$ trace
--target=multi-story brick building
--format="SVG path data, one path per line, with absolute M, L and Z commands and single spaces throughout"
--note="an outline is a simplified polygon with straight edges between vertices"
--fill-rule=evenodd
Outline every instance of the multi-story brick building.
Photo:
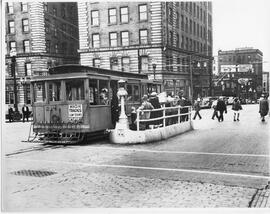
M 219 77 L 216 84 L 217 86 L 221 84 L 222 91 L 218 90 L 222 95 L 229 96 L 239 96 L 245 98 L 255 99 L 261 94 L 262 90 L 262 74 L 263 54 L 259 49 L 249 48 L 240 48 L 233 50 L 224 51 L 220 50 L 218 53 L 218 65 Z
M 17 99 L 20 108 L 25 103 L 30 104 L 30 87 L 29 80 L 32 75 L 45 75 L 49 67 L 60 64 L 75 63 L 79 63 L 79 57 L 77 50 L 79 46 L 78 33 L 78 24 L 77 3 L 53 2 L 34 2 L 7 2 L 4 4 L 5 8 L 5 17 L 6 35 L 5 39 L 6 45 L 6 104 L 14 104 L 14 75 L 12 71 L 11 53 L 16 53 L 15 60 L 15 73 L 17 89 Z
M 190 95 L 191 87 L 193 84 L 193 97 L 202 96 L 206 96 L 210 94 L 212 70 L 212 2 L 153 2 L 148 1 L 144 2 L 78 2 L 79 26 L 80 50 L 79 48 L 81 64 L 85 65 L 130 72 L 147 73 L 149 78 L 163 80 L 166 91 L 177 93 L 178 91 L 183 90 L 186 96 Z

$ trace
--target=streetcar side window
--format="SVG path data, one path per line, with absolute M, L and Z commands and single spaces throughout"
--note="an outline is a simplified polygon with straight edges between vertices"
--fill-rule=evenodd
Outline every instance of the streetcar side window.
M 74 80 L 70 80 L 66 81 L 66 99 L 70 101 L 79 100 L 83 100 L 85 99 L 84 86 L 84 80 L 82 79 L 72 79 Z
M 89 98 L 90 104 L 95 105 L 109 105 L 109 95 L 108 82 L 109 81 L 105 80 L 89 79 Z
M 48 87 L 49 91 L 48 95 L 49 101 L 60 101 L 60 96 L 61 82 L 59 81 L 55 82 L 49 82 Z
M 128 101 L 132 102 L 136 102 L 140 101 L 140 96 L 139 85 L 131 84 L 127 84 Z
M 45 87 L 45 83 L 43 82 L 35 82 L 34 85 L 33 89 L 34 95 L 34 102 L 44 102 L 46 98 Z

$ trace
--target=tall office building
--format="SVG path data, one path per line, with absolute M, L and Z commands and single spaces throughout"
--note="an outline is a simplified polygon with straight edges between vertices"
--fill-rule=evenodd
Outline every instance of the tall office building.
M 263 53 L 258 49 L 247 47 L 245 48 L 238 48 L 234 50 L 218 51 L 218 64 L 220 80 L 219 83 L 222 84 L 222 94 L 226 96 L 239 96 L 245 98 L 256 99 L 261 94 L 262 90 L 262 83 L 263 71 L 262 73 L 263 65 Z
M 115 70 L 129 72 L 143 73 L 148 74 L 150 79 L 156 79 L 164 81 L 165 88 L 167 92 L 177 93 L 183 89 L 185 96 L 190 96 L 193 90 L 193 97 L 210 95 L 212 71 L 212 2 L 153 2 L 149 1 L 143 2 L 130 2 L 78 2 L 80 48 L 79 48 L 81 64 Z
M 78 31 L 78 22 L 77 3 L 53 2 L 34 2 L 7 2 L 4 4 L 5 8 L 5 23 L 6 35 L 5 39 L 6 47 L 6 97 L 6 104 L 14 104 L 15 100 L 14 89 L 14 74 L 11 69 L 14 64 L 15 70 L 15 75 L 17 90 L 17 100 L 20 108 L 24 104 L 30 104 L 30 87 L 29 80 L 32 75 L 46 75 L 49 67 L 62 64 L 75 63 L 79 63 L 79 57 L 77 50 L 79 46 Z

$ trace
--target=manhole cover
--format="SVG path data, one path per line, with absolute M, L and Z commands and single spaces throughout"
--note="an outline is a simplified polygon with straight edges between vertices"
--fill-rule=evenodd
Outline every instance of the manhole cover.
M 13 172 L 10 174 L 25 176 L 43 177 L 48 176 L 55 174 L 56 174 L 56 172 L 48 171 L 32 170 L 20 170 L 18 171 Z

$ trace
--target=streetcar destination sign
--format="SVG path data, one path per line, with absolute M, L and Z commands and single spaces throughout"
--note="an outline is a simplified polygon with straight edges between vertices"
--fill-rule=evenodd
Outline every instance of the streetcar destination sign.
M 83 115 L 82 104 L 71 104 L 70 106 L 69 104 L 68 111 L 68 115 L 70 119 L 75 119 L 82 118 Z

